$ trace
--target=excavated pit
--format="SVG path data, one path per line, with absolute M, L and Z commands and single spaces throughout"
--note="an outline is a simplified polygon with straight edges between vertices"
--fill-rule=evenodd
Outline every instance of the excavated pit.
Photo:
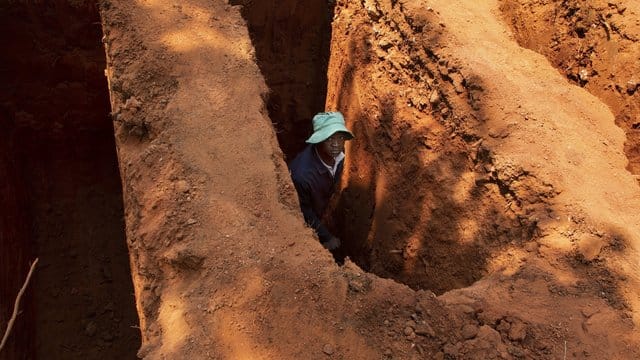
M 510 243 L 524 244 L 532 238 L 535 226 L 514 214 L 502 215 L 511 191 L 495 179 L 473 180 L 487 177 L 482 167 L 491 167 L 488 154 L 477 155 L 477 136 L 464 134 L 453 140 L 455 129 L 443 130 L 435 117 L 429 133 L 418 133 L 400 119 L 410 117 L 396 103 L 396 99 L 371 88 L 369 107 L 382 110 L 379 116 L 371 117 L 371 112 L 361 107 L 355 88 L 366 88 L 375 83 L 376 63 L 366 44 L 372 43 L 365 27 L 349 28 L 332 37 L 333 6 L 325 1 L 306 2 L 302 8 L 299 1 L 272 2 L 234 1 L 241 6 L 256 52 L 257 62 L 270 89 L 266 104 L 286 160 L 290 161 L 305 146 L 304 141 L 311 132 L 311 119 L 316 112 L 324 110 L 328 92 L 339 97 L 334 109 L 331 104 L 326 110 L 339 110 L 345 113 L 348 125 L 355 131 L 357 137 L 348 153 L 348 175 L 341 186 L 342 190 L 334 200 L 328 225 L 343 241 L 342 251 L 336 255 L 338 262 L 347 256 L 365 270 L 386 278 L 392 278 L 415 289 L 428 289 L 440 294 L 452 289 L 468 286 L 485 276 L 492 255 Z M 427 74 L 397 74 L 393 67 L 380 63 L 384 72 L 376 78 L 396 77 L 395 83 L 411 83 Z M 424 70 L 433 79 L 443 60 L 421 54 L 430 61 Z M 352 77 L 359 71 L 369 72 L 368 84 L 355 84 L 359 80 Z M 457 191 L 462 188 L 472 192 L 469 200 L 461 204 Z M 347 47 L 346 54 L 332 54 L 330 41 L 344 44 L 331 47 Z M 402 94 L 408 90 L 393 84 L 387 88 Z M 438 80 L 450 87 L 451 78 L 443 74 Z M 430 152 L 426 166 L 420 161 L 426 148 Z M 444 101 L 437 114 L 452 111 Z M 329 57 L 336 57 L 335 64 L 333 70 L 329 65 Z M 335 84 L 328 85 L 328 74 L 333 74 Z M 464 98 L 462 107 L 469 107 Z
M 4 329 L 13 309 L 13 303 L 34 258 L 40 259 L 22 304 L 20 314 L 1 357 L 15 359 L 41 359 L 134 358 L 140 341 L 125 235 L 121 183 L 118 169 L 106 80 L 104 76 L 105 60 L 99 17 L 95 2 L 68 2 L 37 3 L 23 1 L 0 4 L 0 30 L 4 35 L 0 44 L 3 50 L 0 71 L 0 192 L 3 210 L 0 219 L 0 265 L 2 276 L 0 283 L 0 328 Z
M 416 2 L 336 2 L 331 57 L 327 72 L 327 108 L 341 109 L 358 137 L 348 148 L 347 176 L 341 192 L 344 205 L 337 210 L 362 244 L 360 255 L 370 271 L 400 280 L 414 287 L 446 291 L 483 278 L 481 282 L 437 298 L 361 272 L 349 263 L 341 269 L 331 265 L 331 256 L 314 243 L 295 211 L 295 199 L 264 112 L 260 95 L 266 88 L 251 57 L 253 50 L 237 9 L 224 1 L 175 3 L 113 1 L 103 9 L 112 99 L 125 196 L 126 219 L 144 340 L 139 355 L 150 358 L 192 358 L 205 353 L 225 358 L 337 358 L 466 358 L 541 358 L 562 357 L 563 344 L 569 344 L 570 356 L 624 357 L 632 326 L 618 326 L 621 317 L 599 298 L 612 288 L 598 289 L 600 280 L 589 273 L 590 264 L 567 264 L 573 241 L 561 238 L 563 249 L 535 236 L 536 220 L 583 215 L 582 207 L 572 207 L 577 192 L 616 188 L 622 173 L 612 168 L 612 178 L 569 190 L 585 169 L 593 180 L 609 164 L 600 156 L 591 157 L 600 164 L 596 169 L 565 164 L 576 152 L 565 149 L 567 133 L 538 128 L 538 124 L 553 125 L 554 105 L 585 108 L 595 104 L 582 94 L 567 90 L 545 63 L 512 45 L 492 7 L 440 1 L 432 13 Z M 589 119 L 608 119 L 606 109 L 557 115 L 588 144 L 600 146 L 600 138 L 590 137 Z M 531 145 L 531 158 L 553 172 L 534 171 L 519 143 L 520 139 L 547 141 L 554 156 L 546 163 L 544 144 Z M 541 80 L 533 98 L 527 97 L 529 69 Z M 501 117 L 502 109 L 524 117 L 516 128 L 509 126 L 514 117 Z M 554 94 L 549 108 L 537 110 L 547 90 Z M 553 230 L 548 222 L 539 229 L 556 236 L 575 226 Z M 479 49 L 489 61 L 478 67 L 472 59 Z M 546 202 L 560 190 L 570 193 L 555 204 Z M 603 343 L 613 344 L 616 355 L 604 355 Z M 572 177 L 552 176 L 555 167 Z M 277 13 L 292 11 L 285 1 Z M 585 219 L 583 231 L 597 224 Z M 577 101 L 558 101 L 568 94 Z M 498 152 L 497 144 L 513 145 Z

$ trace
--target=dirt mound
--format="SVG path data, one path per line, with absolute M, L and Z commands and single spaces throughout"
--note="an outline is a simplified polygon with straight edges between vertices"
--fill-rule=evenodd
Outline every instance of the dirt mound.
M 614 114 L 617 123 L 626 133 L 625 151 L 629 160 L 628 169 L 637 176 L 640 172 L 640 120 L 638 116 L 640 110 L 640 60 L 640 24 L 638 20 L 640 13 L 640 6 L 637 2 L 607 1 L 554 1 L 542 3 L 537 1 L 511 1 L 505 0 L 500 3 L 506 22 L 511 25 L 518 43 L 547 57 L 552 64 L 573 83 L 584 88 L 596 96 L 609 107 Z
M 328 106 L 344 110 L 360 138 L 350 149 L 351 166 L 338 209 L 346 218 L 345 227 L 364 251 L 356 259 L 375 273 L 418 287 L 441 291 L 466 286 L 483 277 L 470 288 L 442 295 L 443 300 L 470 293 L 485 306 L 479 322 L 498 328 L 501 316 L 514 316 L 530 326 L 527 333 L 530 339 L 561 348 L 563 338 L 577 335 L 585 354 L 600 351 L 579 335 L 585 332 L 604 334 L 616 323 L 616 334 L 631 326 L 628 316 L 637 317 L 637 294 L 632 290 L 637 280 L 634 263 L 638 240 L 634 230 L 637 225 L 638 188 L 624 168 L 628 162 L 621 151 L 624 139 L 607 107 L 563 79 L 541 57 L 512 43 L 507 29 L 495 16 L 497 3 L 466 5 L 431 1 L 429 9 L 409 1 L 394 5 L 370 0 L 362 5 L 343 3 L 335 15 Z M 596 301 L 608 315 L 603 324 L 589 321 L 591 330 L 586 330 L 584 307 Z M 564 325 L 567 333 L 552 331 L 546 318 L 563 318 L 562 314 L 575 313 Z M 606 357 L 623 356 L 628 338 L 620 342 L 617 334 L 608 339 L 618 343 Z M 550 297 L 559 307 L 548 313 Z
M 110 101 L 122 186 L 127 240 L 142 341 L 138 356 L 146 358 L 281 359 L 335 359 L 638 358 L 640 341 L 635 334 L 640 319 L 638 264 L 640 194 L 636 179 L 625 169 L 636 145 L 613 123 L 633 114 L 637 91 L 623 88 L 599 94 L 595 85 L 608 63 L 595 61 L 599 44 L 579 61 L 589 74 L 559 73 L 545 57 L 519 44 L 541 44 L 573 25 L 564 38 L 588 39 L 593 29 L 574 26 L 590 5 L 567 2 L 498 2 L 365 0 L 361 1 L 183 1 L 177 4 L 112 0 L 100 3 Z M 357 139 L 349 144 L 341 192 L 333 199 L 331 224 L 343 239 L 345 263 L 339 266 L 303 222 L 285 163 L 303 145 L 311 115 L 323 107 L 343 112 Z M 597 17 L 612 39 L 638 36 L 631 26 L 635 12 L 612 3 Z M 561 14 L 558 29 L 533 36 L 530 28 L 540 25 L 537 11 Z M 11 176 L 2 190 L 15 188 L 23 193 L 20 178 Z M 2 226 L 2 234 L 16 234 L 27 225 L 17 222 L 15 227 Z M 25 213 L 16 197 L 8 203 L 17 215 Z M 0 168 L 15 171 L 5 155 L 1 157 Z M 612 114 L 606 105 L 625 104 L 620 113 Z M 557 67 L 570 60 L 559 55 Z M 17 246 L 30 256 L 30 248 Z

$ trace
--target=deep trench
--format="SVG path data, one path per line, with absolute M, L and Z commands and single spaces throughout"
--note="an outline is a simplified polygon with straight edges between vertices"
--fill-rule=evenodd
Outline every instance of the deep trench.
M 141 342 L 125 237 L 121 181 L 118 168 L 106 79 L 104 75 L 105 57 L 98 11 L 95 1 L 19 2 L 0 3 L 0 44 L 3 51 L 0 63 L 0 196 L 2 203 L 0 222 L 0 329 L 4 329 L 13 309 L 13 303 L 34 258 L 40 259 L 27 292 L 21 302 L 21 312 L 0 359 L 134 359 Z
M 342 240 L 342 247 L 333 254 L 339 264 L 347 256 L 364 270 L 386 278 L 391 278 L 415 289 L 428 289 L 437 294 L 468 286 L 483 277 L 492 249 L 499 249 L 511 240 L 529 241 L 532 231 L 498 210 L 502 205 L 493 201 L 492 190 L 481 186 L 474 187 L 469 200 L 461 205 L 455 199 L 454 188 L 442 189 L 442 183 L 458 183 L 461 174 L 471 168 L 468 151 L 462 144 L 451 144 L 444 138 L 442 144 L 447 156 L 437 158 L 425 165 L 414 156 L 387 157 L 401 163 L 383 163 L 374 157 L 383 152 L 400 152 L 409 154 L 424 145 L 423 138 L 408 132 L 400 138 L 379 133 L 390 129 L 382 128 L 362 130 L 367 126 L 366 115 L 351 111 L 351 116 L 364 116 L 351 122 L 361 127 L 352 145 L 346 165 L 352 173 L 356 172 L 371 181 L 364 185 L 351 180 L 336 197 L 332 207 L 333 213 L 323 215 L 331 219 L 330 230 Z M 328 74 L 337 69 L 329 69 L 330 47 L 332 38 L 333 3 L 321 0 L 305 1 L 268 1 L 234 0 L 234 5 L 242 5 L 242 14 L 247 24 L 256 52 L 256 60 L 270 90 L 267 100 L 267 108 L 286 161 L 290 162 L 305 145 L 305 140 L 312 132 L 311 119 L 316 112 L 336 109 L 324 109 L 328 88 Z M 386 187 L 396 194 L 391 198 L 377 199 L 374 174 L 382 165 L 399 174 L 386 177 Z M 478 219 L 479 228 L 473 243 L 461 244 L 456 237 L 468 218 Z M 383 111 L 383 121 L 391 123 L 395 109 L 393 104 L 376 103 Z M 338 90 L 349 94 L 350 77 L 346 75 Z M 421 219 L 424 206 L 428 206 L 429 218 Z M 373 229 L 374 218 L 386 224 Z M 419 224 L 424 227 L 424 234 L 415 231 Z M 377 139 L 390 142 L 378 147 Z M 370 244 L 368 237 L 375 236 L 375 246 Z M 347 111 L 351 104 L 342 102 Z M 337 42 L 343 36 L 336 33 Z
M 319 0 L 303 1 L 293 0 L 279 1 L 271 0 L 258 2 L 249 0 L 232 0 L 232 4 L 242 6 L 242 15 L 247 24 L 252 41 L 256 51 L 256 60 L 270 90 L 268 96 L 266 106 L 274 126 L 280 147 L 288 164 L 306 145 L 305 140 L 312 134 L 312 118 L 317 112 L 332 111 L 337 109 L 325 109 L 328 81 L 327 77 L 330 54 L 332 23 L 335 3 L 329 1 Z M 369 254 L 362 252 L 363 247 L 350 244 L 351 239 L 348 232 L 334 226 L 331 231 L 342 240 L 343 246 L 333 254 L 336 260 L 341 265 L 347 256 L 364 269 L 369 270 Z M 340 208 L 335 208 L 331 216 L 338 217 L 341 213 Z M 342 206 L 352 207 L 352 203 L 341 203 Z M 362 209 L 361 213 L 366 214 L 371 209 Z

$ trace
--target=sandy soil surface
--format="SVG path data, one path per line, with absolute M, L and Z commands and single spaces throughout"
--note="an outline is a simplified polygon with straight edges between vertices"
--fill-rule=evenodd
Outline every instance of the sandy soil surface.
M 222 1 L 136 2 L 113 0 L 101 4 L 108 63 L 108 76 L 124 194 L 128 241 L 143 343 L 138 356 L 149 358 L 280 359 L 469 358 L 637 358 L 640 354 L 636 325 L 640 322 L 638 264 L 640 192 L 635 178 L 626 170 L 625 136 L 604 101 L 568 80 L 545 57 L 518 44 L 498 1 L 336 1 L 327 87 L 327 109 L 343 110 L 357 138 L 348 149 L 347 175 L 336 200 L 336 226 L 342 229 L 348 255 L 355 260 L 339 267 L 304 225 L 264 100 L 268 93 L 240 7 Z M 638 19 L 631 7 L 620 16 Z
M 640 1 L 593 1 L 553 1 L 549 2 L 531 1 L 502 1 L 501 6 L 505 21 L 511 26 L 515 38 L 522 46 L 544 55 L 563 74 L 573 83 L 586 89 L 597 97 L 610 108 L 616 119 L 616 124 L 625 131 L 627 138 L 625 145 L 625 151 L 629 160 L 628 169 L 637 176 L 640 172 L 640 151 L 638 147 L 640 132 L 640 119 L 638 115 L 640 108 L 638 87 L 640 83 L 640 39 L 637 35 L 640 31 L 640 22 L 637 17 L 640 12 Z

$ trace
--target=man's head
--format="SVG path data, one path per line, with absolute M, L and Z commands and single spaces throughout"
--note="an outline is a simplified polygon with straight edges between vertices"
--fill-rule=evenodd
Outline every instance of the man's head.
M 323 112 L 315 115 L 313 119 L 313 126 L 314 132 L 306 141 L 307 143 L 318 144 L 319 151 L 334 158 L 344 151 L 344 145 L 346 140 L 350 140 L 354 138 L 353 134 L 346 128 L 343 115 L 339 112 Z
M 343 115 L 339 112 L 323 112 L 315 115 L 313 119 L 313 133 L 306 141 L 307 143 L 316 144 L 323 142 L 336 133 L 339 132 L 343 133 L 347 140 L 354 138 L 353 134 L 346 128 Z

